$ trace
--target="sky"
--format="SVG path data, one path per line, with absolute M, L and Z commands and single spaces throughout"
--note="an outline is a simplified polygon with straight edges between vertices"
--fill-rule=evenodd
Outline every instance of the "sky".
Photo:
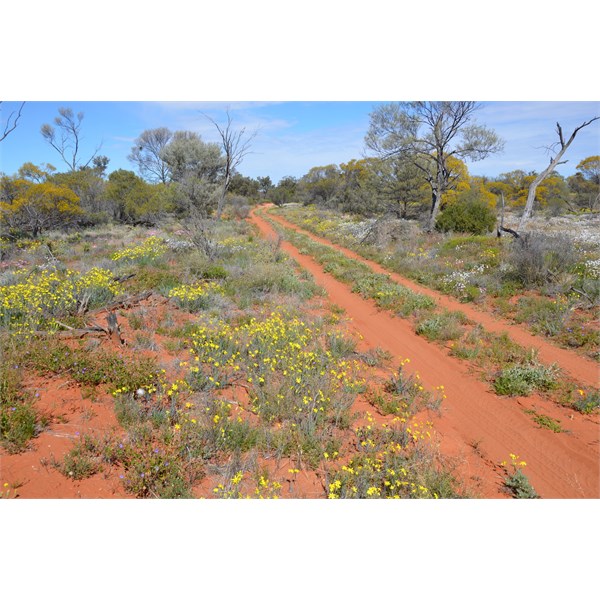
M 81 127 L 82 143 L 80 155 L 84 163 L 101 143 L 100 153 L 110 158 L 108 172 L 118 169 L 136 170 L 127 158 L 136 137 L 144 130 L 163 126 L 171 129 L 196 131 L 206 142 L 219 142 L 218 132 L 207 116 L 223 125 L 228 108 L 235 129 L 245 128 L 247 133 L 257 132 L 251 144 L 251 152 L 244 159 L 238 170 L 248 177 L 269 176 L 275 183 L 285 176 L 302 177 L 311 167 L 342 163 L 365 156 L 364 138 L 369 126 L 369 114 L 379 105 L 380 101 L 179 101 L 30 101 L 26 102 L 17 128 L 0 145 L 0 170 L 11 175 L 25 162 L 37 164 L 50 163 L 60 171 L 68 168 L 59 155 L 41 136 L 40 129 L 43 123 L 52 123 L 62 105 L 84 115 Z M 504 151 L 476 163 L 468 163 L 470 174 L 493 177 L 512 170 L 539 171 L 546 167 L 550 156 L 546 148 L 558 141 L 556 122 L 560 123 L 566 137 L 577 126 L 600 113 L 600 102 L 554 101 L 483 101 L 474 116 L 476 122 L 491 128 L 506 141 Z M 572 175 L 583 158 L 600 154 L 600 120 L 580 131 L 564 157 L 569 161 L 556 169 L 564 176 Z M 19 105 L 16 101 L 0 103 L 2 125 Z

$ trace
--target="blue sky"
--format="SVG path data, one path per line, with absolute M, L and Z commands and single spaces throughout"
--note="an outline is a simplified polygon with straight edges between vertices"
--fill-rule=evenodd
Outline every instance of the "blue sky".
M 50 162 L 60 171 L 67 169 L 57 152 L 44 141 L 40 133 L 42 123 L 51 123 L 62 105 L 84 113 L 82 125 L 82 158 L 90 157 L 97 145 L 102 143 L 101 153 L 110 157 L 109 171 L 120 168 L 133 169 L 133 165 L 126 158 L 136 137 L 145 129 L 165 126 L 173 130 L 182 129 L 196 131 L 207 141 L 219 141 L 215 127 L 202 113 L 222 123 L 228 106 L 235 126 L 258 132 L 252 144 L 252 153 L 245 158 L 239 170 L 245 175 L 253 177 L 269 175 L 274 182 L 287 175 L 301 176 L 314 166 L 345 162 L 353 158 L 361 158 L 365 150 L 363 140 L 369 124 L 369 113 L 380 103 L 351 101 L 303 102 L 246 101 L 218 102 L 71 102 L 37 101 L 26 103 L 17 129 L 0 144 L 0 170 L 11 175 L 25 162 L 30 161 L 36 164 Z M 471 174 L 494 176 L 513 169 L 542 170 L 550 160 L 545 148 L 557 141 L 555 122 L 560 122 L 566 135 L 582 122 L 600 114 L 600 102 L 505 102 L 482 102 L 476 118 L 478 122 L 494 129 L 506 142 L 505 152 L 469 166 Z M 566 156 L 568 163 L 557 170 L 565 176 L 572 174 L 578 162 L 587 156 L 600 154 L 600 121 L 579 132 Z M 0 107 L 3 111 L 3 121 L 19 104 L 14 102 L 5 102 Z

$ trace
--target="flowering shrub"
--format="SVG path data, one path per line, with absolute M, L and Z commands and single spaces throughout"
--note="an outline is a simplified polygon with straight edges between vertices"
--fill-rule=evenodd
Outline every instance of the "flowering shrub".
M 32 273 L 21 282 L 0 287 L 0 326 L 15 332 L 29 332 L 40 329 L 55 330 L 59 328 L 57 319 L 76 312 L 81 305 L 88 306 L 104 302 L 120 293 L 121 287 L 114 279 L 113 274 L 105 269 L 94 268 L 84 274 L 69 270 L 62 272 L 55 270 L 46 270 Z
M 367 413 L 367 424 L 355 430 L 360 450 L 359 454 L 345 464 L 329 472 L 328 499 L 348 498 L 375 499 L 430 498 L 451 497 L 456 496 L 451 488 L 451 483 L 443 473 L 437 471 L 433 464 L 428 462 L 425 454 L 419 450 L 420 445 L 431 437 L 432 426 L 430 422 L 424 423 L 406 423 L 405 419 L 397 417 L 388 425 L 377 426 L 371 415 Z
M 208 300 L 210 295 L 219 294 L 224 294 L 223 288 L 214 282 L 202 282 L 194 285 L 181 285 L 171 289 L 168 294 L 168 298 L 173 298 L 177 305 L 191 311 L 208 307 Z
M 167 251 L 168 246 L 163 239 L 155 236 L 151 236 L 145 240 L 140 244 L 124 248 L 124 249 L 113 254 L 110 258 L 114 261 L 128 261 L 130 262 L 144 260 L 151 260 L 161 256 Z
M 265 422 L 289 420 L 307 433 L 312 433 L 326 421 L 333 421 L 350 406 L 355 394 L 364 387 L 364 380 L 357 377 L 358 363 L 334 358 L 330 350 L 323 348 L 319 339 L 319 330 L 310 327 L 297 317 L 287 318 L 280 313 L 272 313 L 265 320 L 253 318 L 247 323 L 235 327 L 222 321 L 214 322 L 200 327 L 192 334 L 192 351 L 195 355 L 195 364 L 190 367 L 191 386 L 197 389 L 213 389 L 221 387 L 243 376 L 249 382 L 253 409 Z

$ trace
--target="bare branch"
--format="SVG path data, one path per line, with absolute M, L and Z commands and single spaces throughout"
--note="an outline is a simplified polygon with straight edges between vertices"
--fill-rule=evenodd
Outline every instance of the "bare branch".
M 562 129 L 559 123 L 557 122 L 556 124 L 557 128 L 557 132 L 559 136 L 559 140 L 560 142 L 561 148 L 564 148 L 565 146 L 562 130 Z
M 22 110 L 25 104 L 24 100 L 19 107 L 18 111 L 14 111 L 10 114 L 6 122 L 5 126 L 4 131 L 0 137 L 0 142 L 4 140 L 10 133 L 16 129 L 19 120 L 21 116 Z M 15 112 L 18 114 L 14 117 L 15 113 Z M 11 119 L 13 120 L 11 125 Z M 1 100 L 0 104 L 2 104 Z

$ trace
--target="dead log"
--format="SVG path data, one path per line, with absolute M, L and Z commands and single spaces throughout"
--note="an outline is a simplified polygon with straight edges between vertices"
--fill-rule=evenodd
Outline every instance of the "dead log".
M 150 297 L 154 293 L 151 291 L 147 291 L 142 293 L 117 301 L 94 310 L 89 314 L 97 314 L 106 311 L 111 312 L 118 308 L 129 308 L 142 301 Z
M 87 335 L 106 335 L 107 331 L 103 328 L 99 327 L 90 327 L 88 328 L 73 328 L 63 331 L 56 331 L 37 330 L 29 332 L 23 332 L 23 335 L 31 335 L 41 337 L 77 338 L 81 338 Z

